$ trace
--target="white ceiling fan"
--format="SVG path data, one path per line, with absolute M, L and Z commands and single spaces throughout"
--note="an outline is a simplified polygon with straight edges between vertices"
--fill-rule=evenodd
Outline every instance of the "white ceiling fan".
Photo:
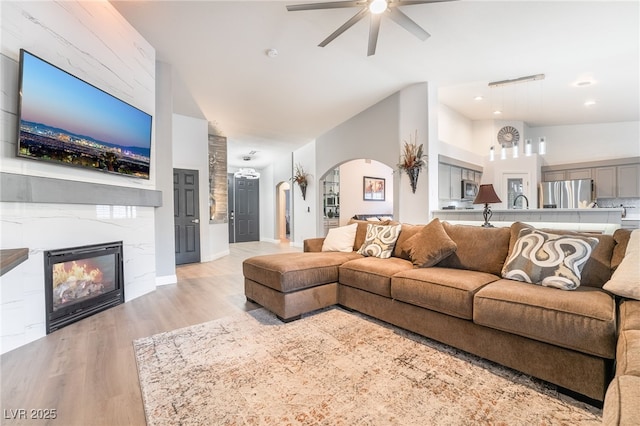
M 389 16 L 392 20 L 424 42 L 431 35 L 400 10 L 398 6 L 406 6 L 431 3 L 436 3 L 456 0 L 353 0 L 351 1 L 340 1 L 291 5 L 286 6 L 288 11 L 301 11 L 325 9 L 358 7 L 360 10 L 356 14 L 320 43 L 319 46 L 324 47 L 367 15 L 370 15 L 370 25 L 367 56 L 371 56 L 375 54 L 377 43 L 380 24 L 382 16 Z

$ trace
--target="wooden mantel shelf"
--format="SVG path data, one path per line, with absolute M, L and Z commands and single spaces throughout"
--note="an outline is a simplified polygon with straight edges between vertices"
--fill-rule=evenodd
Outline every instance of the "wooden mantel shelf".
M 19 248 L 15 249 L 0 249 L 0 276 L 4 275 L 4 274 L 17 266 L 21 263 L 27 260 L 29 256 L 29 248 Z

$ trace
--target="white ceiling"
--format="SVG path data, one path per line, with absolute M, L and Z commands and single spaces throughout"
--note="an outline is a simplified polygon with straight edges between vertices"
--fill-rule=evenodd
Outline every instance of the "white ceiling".
M 362 20 L 323 49 L 316 45 L 356 13 L 358 8 L 287 12 L 285 5 L 307 1 L 111 1 L 117 9 L 156 49 L 157 59 L 169 63 L 183 82 L 175 86 L 189 90 L 205 118 L 229 140 L 229 165 L 262 168 L 276 157 L 290 152 L 400 89 L 414 83 L 428 81 L 438 86 L 440 101 L 472 120 L 495 119 L 491 109 L 499 107 L 505 112 L 498 119 L 523 121 L 532 126 L 631 121 L 640 121 L 640 1 L 496 1 L 468 0 L 408 6 L 401 9 L 432 35 L 426 42 L 422 42 L 389 19 L 382 19 L 376 55 L 367 58 L 368 18 Z M 488 82 L 544 73 L 545 80 L 489 89 Z M 193 108 L 176 95 L 176 112 Z M 257 150 L 251 162 L 243 162 L 242 156 Z M 280 53 L 273 59 L 265 53 L 272 47 Z M 574 83 L 590 79 L 593 85 L 578 87 Z M 596 100 L 596 106 L 584 107 L 586 100 Z M 485 95 L 485 101 L 473 101 L 476 95 Z

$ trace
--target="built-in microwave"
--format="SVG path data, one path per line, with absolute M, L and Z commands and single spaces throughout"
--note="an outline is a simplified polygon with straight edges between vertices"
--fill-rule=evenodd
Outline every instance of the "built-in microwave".
M 474 200 L 477 194 L 478 190 L 478 185 L 475 181 L 469 180 L 462 180 L 461 184 L 461 188 L 462 200 Z

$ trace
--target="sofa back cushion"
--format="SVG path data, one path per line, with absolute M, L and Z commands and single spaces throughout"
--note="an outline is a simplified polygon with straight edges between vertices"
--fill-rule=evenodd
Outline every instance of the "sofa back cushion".
M 484 228 L 479 226 L 463 225 L 453 225 L 443 221 L 444 229 L 457 246 L 457 251 L 441 261 L 437 266 L 485 272 L 500 276 L 503 266 L 508 254 L 511 228 Z
M 565 230 L 549 229 L 541 229 L 543 231 L 560 235 L 574 235 L 584 237 L 592 237 L 598 239 L 598 243 L 593 250 L 589 259 L 582 270 L 580 285 L 601 288 L 611 277 L 611 261 L 615 245 L 615 241 L 612 235 L 586 233 L 582 233 Z M 534 227 L 528 224 L 520 222 L 516 222 L 511 225 L 509 248 L 508 256 L 510 256 L 521 229 Z
M 353 247 L 353 251 L 357 251 L 360 249 L 366 238 L 368 224 L 371 224 L 372 222 L 365 220 L 350 219 L 347 225 L 357 224 L 356 234 Z M 380 225 L 389 225 L 391 221 L 387 220 L 382 221 L 376 221 L 375 224 Z

